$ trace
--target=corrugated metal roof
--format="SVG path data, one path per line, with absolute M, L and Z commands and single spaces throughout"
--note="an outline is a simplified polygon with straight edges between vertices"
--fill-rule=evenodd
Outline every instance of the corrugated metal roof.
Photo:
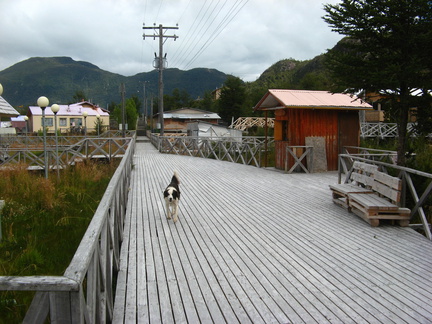
M 19 112 L 12 107 L 4 98 L 0 96 L 0 117 L 15 117 L 19 115 Z
M 164 113 L 164 119 L 195 119 L 220 119 L 219 115 L 215 113 L 189 113 L 191 114 L 183 113 Z
M 326 91 L 302 90 L 288 90 L 270 89 L 266 94 L 254 108 L 256 110 L 282 109 L 285 108 L 301 108 L 324 109 L 347 109 L 366 110 L 373 109 L 371 105 L 360 99 L 359 97 L 341 93 L 333 93 Z

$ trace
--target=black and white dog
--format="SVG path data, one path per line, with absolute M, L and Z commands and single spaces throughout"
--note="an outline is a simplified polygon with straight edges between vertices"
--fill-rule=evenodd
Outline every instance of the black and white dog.
M 167 214 L 167 218 L 171 220 L 171 216 L 173 216 L 173 221 L 177 223 L 178 217 L 178 206 L 180 198 L 180 193 L 179 186 L 180 182 L 178 174 L 178 172 L 174 170 L 174 174 L 171 180 L 171 182 L 168 186 L 164 191 L 164 197 L 166 204 Z

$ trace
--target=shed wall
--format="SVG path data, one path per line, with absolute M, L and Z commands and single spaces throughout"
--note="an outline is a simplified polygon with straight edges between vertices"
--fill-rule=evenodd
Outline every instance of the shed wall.
M 359 134 L 358 111 L 346 112 L 348 111 L 312 109 L 285 109 L 275 112 L 276 123 L 275 128 L 276 152 L 276 168 L 280 169 L 284 169 L 286 156 L 286 146 L 305 146 L 305 137 L 315 136 L 324 137 L 327 157 L 327 162 L 328 170 L 337 170 L 338 166 L 338 155 L 342 147 L 348 145 L 358 146 Z M 289 157 L 288 164 L 288 169 L 292 166 L 294 162 L 293 158 Z M 343 133 L 340 141 L 340 131 L 344 132 Z M 343 124 L 343 127 L 338 126 Z

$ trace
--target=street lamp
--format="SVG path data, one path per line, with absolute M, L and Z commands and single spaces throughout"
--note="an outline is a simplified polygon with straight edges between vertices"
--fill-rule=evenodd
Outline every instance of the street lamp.
M 85 136 L 87 136 L 87 132 L 86 119 L 88 115 L 88 112 L 86 111 L 85 110 L 82 114 L 84 118 L 85 122 Z
M 42 120 L 43 136 L 44 156 L 45 177 L 47 180 L 48 178 L 48 164 L 47 157 L 46 142 L 46 138 L 45 119 L 45 109 L 49 104 L 49 99 L 44 96 L 40 96 L 37 101 L 37 105 L 41 108 L 42 112 Z
M 24 116 L 24 118 L 26 125 L 26 149 L 28 146 L 28 121 L 29 117 L 28 116 Z
M 100 114 L 96 114 L 97 122 L 97 135 L 99 138 L 100 128 Z
M 54 114 L 55 133 L 55 137 L 56 155 L 56 163 L 57 175 L 58 179 L 60 178 L 59 169 L 59 162 L 58 147 L 57 122 L 57 114 L 60 108 L 58 104 L 53 104 L 51 107 L 51 109 Z
M 3 87 L 1 83 L 0 84 L 0 97 L 2 95 L 3 91 Z

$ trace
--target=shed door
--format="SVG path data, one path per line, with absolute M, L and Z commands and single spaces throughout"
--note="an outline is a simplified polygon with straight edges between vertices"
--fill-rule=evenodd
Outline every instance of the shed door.
M 360 128 L 358 111 L 343 111 L 339 112 L 338 125 L 339 135 L 338 152 L 341 153 L 343 152 L 343 147 L 348 146 L 354 146 L 358 147 L 360 144 Z

